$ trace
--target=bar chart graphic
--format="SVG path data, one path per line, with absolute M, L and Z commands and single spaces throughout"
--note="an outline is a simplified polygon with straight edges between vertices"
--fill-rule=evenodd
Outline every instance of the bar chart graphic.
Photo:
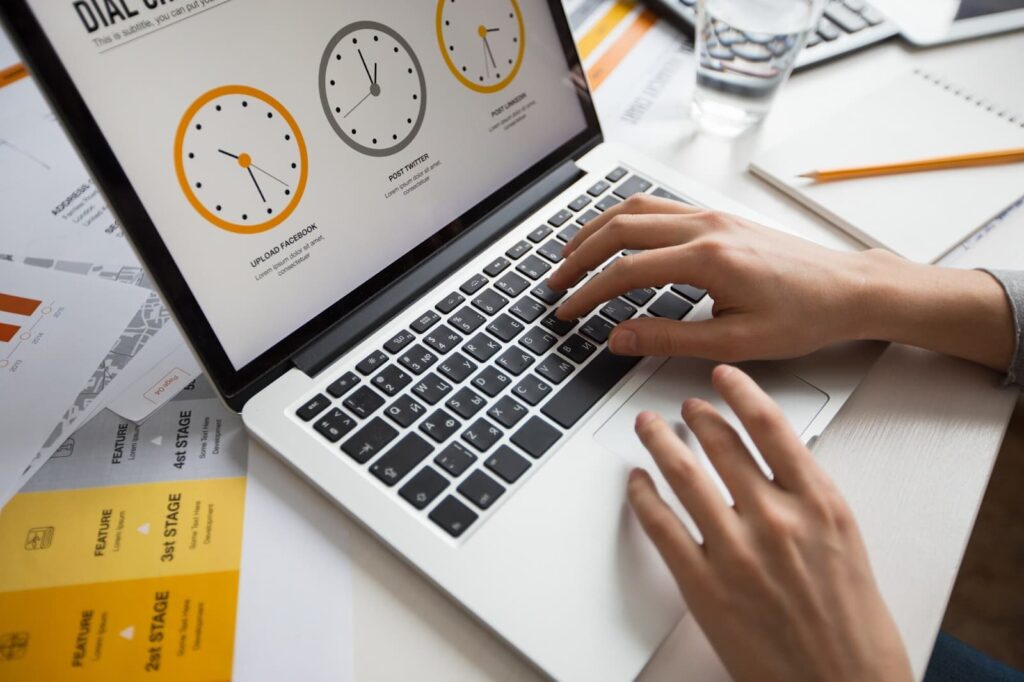
M 0 312 L 20 317 L 31 318 L 42 305 L 42 301 L 4 293 L 0 291 Z M 0 322 L 0 343 L 8 343 L 16 339 L 23 325 L 6 322 Z

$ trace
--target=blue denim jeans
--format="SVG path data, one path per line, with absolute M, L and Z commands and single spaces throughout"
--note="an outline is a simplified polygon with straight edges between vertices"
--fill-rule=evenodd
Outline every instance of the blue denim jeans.
M 924 682 L 1024 682 L 1024 674 L 1009 667 L 991 658 L 944 632 L 940 632 L 924 677 Z

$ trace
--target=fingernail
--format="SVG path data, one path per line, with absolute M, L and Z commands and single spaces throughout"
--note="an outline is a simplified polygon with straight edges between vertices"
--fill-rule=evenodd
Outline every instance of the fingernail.
M 635 428 L 639 429 L 640 428 L 648 424 L 654 420 L 655 416 L 653 413 L 644 411 L 638 414 L 635 420 Z
M 682 407 L 682 411 L 684 416 L 690 414 L 697 408 L 700 403 L 699 399 L 693 398 L 689 398 L 683 401 Z
M 631 483 L 640 479 L 642 475 L 642 469 L 638 467 L 633 469 L 629 472 L 628 479 L 630 483 Z
M 722 378 L 728 377 L 730 375 L 735 371 L 735 368 L 729 365 L 722 364 L 715 367 L 715 372 Z
M 610 345 L 613 352 L 624 354 L 630 354 L 635 353 L 637 345 L 637 338 L 635 333 L 628 329 L 621 329 L 613 332 L 610 342 Z

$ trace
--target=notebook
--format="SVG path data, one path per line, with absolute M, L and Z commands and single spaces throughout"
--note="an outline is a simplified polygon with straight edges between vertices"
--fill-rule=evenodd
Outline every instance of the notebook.
M 837 115 L 831 115 L 775 148 L 757 156 L 749 169 L 868 245 L 883 247 L 916 262 L 934 263 L 1024 195 L 1024 163 L 873 177 L 818 184 L 797 176 L 810 170 L 869 165 L 1024 146 L 1024 113 L 1008 103 L 1019 98 L 1007 96 L 1000 101 L 1000 83 L 981 78 L 970 87 L 935 72 L 916 69 L 897 76 Z M 1009 82 L 999 79 L 1006 95 L 1014 88 L 1012 75 Z

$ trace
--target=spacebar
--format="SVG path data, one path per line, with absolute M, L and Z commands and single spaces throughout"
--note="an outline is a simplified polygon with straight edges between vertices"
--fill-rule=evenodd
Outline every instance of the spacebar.
M 605 349 L 598 355 L 575 377 L 552 397 L 542 409 L 542 413 L 565 428 L 570 428 L 591 408 L 628 372 L 640 361 L 640 357 L 618 356 Z

